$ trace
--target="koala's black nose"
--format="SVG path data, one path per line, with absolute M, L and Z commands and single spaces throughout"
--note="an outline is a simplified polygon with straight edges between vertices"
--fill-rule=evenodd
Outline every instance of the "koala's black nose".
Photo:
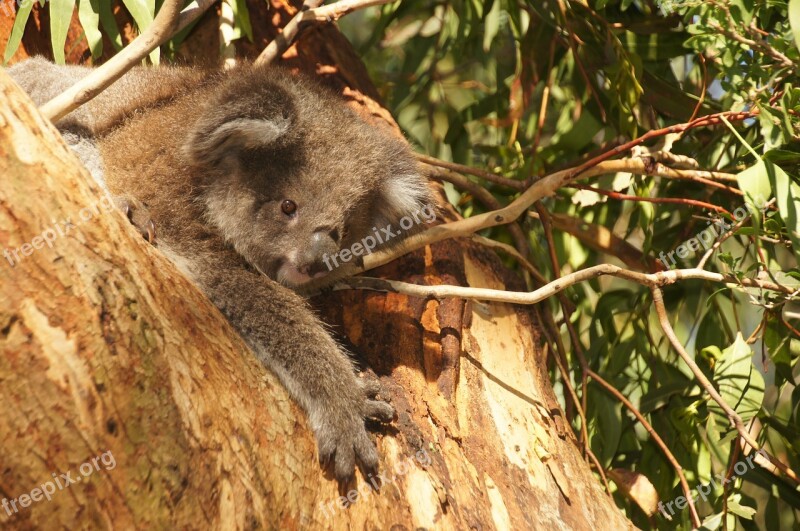
M 298 268 L 300 272 L 312 277 L 319 273 L 329 272 L 329 268 L 324 264 L 324 257 L 335 255 L 339 250 L 338 246 L 331 236 L 329 230 L 319 230 L 312 235 L 306 249 L 301 250 L 298 259 Z

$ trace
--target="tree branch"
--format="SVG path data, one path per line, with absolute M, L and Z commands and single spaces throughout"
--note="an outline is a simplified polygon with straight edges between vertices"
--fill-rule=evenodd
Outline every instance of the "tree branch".
M 658 288 L 685 279 L 696 279 L 714 282 L 724 282 L 730 287 L 755 287 L 791 295 L 795 293 L 791 288 L 774 283 L 751 278 L 737 279 L 736 277 L 694 268 L 665 271 L 654 273 L 643 273 L 627 270 L 612 264 L 600 264 L 564 276 L 530 292 L 518 292 L 481 288 L 446 285 L 427 286 L 370 277 L 353 277 L 337 281 L 330 289 L 334 291 L 360 289 L 402 294 L 420 298 L 433 298 L 438 300 L 455 297 L 465 299 L 528 305 L 535 304 L 551 297 L 578 283 L 602 276 L 612 276 L 635 282 L 653 288 Z
M 331 22 L 337 20 L 343 16 L 357 10 L 369 7 L 390 3 L 394 0 L 342 0 L 326 6 L 320 6 L 324 0 L 306 0 L 301 9 L 286 25 L 281 32 L 261 53 L 255 61 L 256 64 L 269 64 L 282 55 L 292 44 L 300 32 L 301 24 L 305 22 Z
M 124 49 L 70 88 L 41 106 L 40 112 L 54 123 L 95 97 L 144 59 L 147 55 L 197 18 L 213 4 L 215 0 L 197 0 L 181 11 L 182 0 L 165 0 L 152 25 Z
M 635 158 L 611 160 L 599 160 L 609 158 L 611 154 L 605 154 L 578 167 L 562 170 L 549 175 L 537 181 L 510 204 L 502 208 L 457 221 L 436 226 L 408 238 L 388 249 L 378 251 L 363 257 L 362 266 L 351 263 L 346 264 L 329 274 L 327 278 L 305 285 L 304 292 L 313 293 L 331 282 L 381 266 L 409 252 L 449 238 L 468 236 L 480 230 L 513 222 L 538 200 L 551 195 L 565 185 L 575 180 L 616 172 L 645 173 L 648 162 L 641 158 Z M 715 116 L 697 119 L 694 124 L 720 123 L 719 116 Z M 683 124 L 662 130 L 664 135 L 675 129 L 685 130 L 691 124 Z M 741 119 L 746 113 L 735 113 Z M 635 141 L 625 144 L 631 148 Z M 616 152 L 618 147 L 611 151 Z

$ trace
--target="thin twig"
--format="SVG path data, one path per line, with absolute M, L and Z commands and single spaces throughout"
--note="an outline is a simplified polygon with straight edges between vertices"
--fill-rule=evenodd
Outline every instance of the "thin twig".
M 776 50 L 768 44 L 764 42 L 760 42 L 749 39 L 743 36 L 734 30 L 724 28 L 716 22 L 710 21 L 709 25 L 726 36 L 755 50 L 757 50 L 779 62 L 784 68 L 794 69 L 794 63 L 786 56 L 782 53 Z
M 587 370 L 588 366 L 584 355 L 581 342 L 572 322 L 571 316 L 573 312 L 573 308 L 566 296 L 561 292 L 557 296 L 564 317 L 564 321 L 570 336 L 572 342 L 573 350 L 578 358 L 582 370 L 581 375 L 581 405 L 584 411 L 587 411 L 588 389 Z M 556 281 L 561 277 L 560 272 L 563 270 L 556 254 L 556 246 L 552 231 L 552 226 L 549 213 L 539 200 L 534 205 L 543 227 L 548 247 L 548 252 L 554 277 Z M 587 434 L 586 447 L 588 450 L 588 436 Z
M 291 45 L 298 36 L 302 22 L 313 18 L 313 14 L 310 18 L 307 14 L 309 11 L 318 7 L 323 3 L 323 0 L 305 0 L 299 12 L 292 18 L 275 38 L 268 44 L 255 61 L 256 64 L 270 64 L 283 54 Z
M 506 253 L 513 257 L 518 263 L 522 267 L 532 275 L 536 281 L 542 284 L 546 284 L 547 280 L 535 266 L 514 247 L 510 245 L 478 235 L 472 235 L 471 239 L 477 243 L 488 248 Z
M 708 260 L 719 247 L 728 239 L 735 234 L 738 229 L 752 217 L 752 213 L 748 210 L 748 214 L 745 216 L 735 224 L 713 244 L 703 256 L 697 265 L 698 268 L 703 269 Z M 773 198 L 762 208 L 766 209 L 776 200 Z
M 646 202 L 656 204 L 675 204 L 686 205 L 715 211 L 728 214 L 730 217 L 734 217 L 727 209 L 713 204 L 697 200 L 686 198 L 656 197 L 645 197 L 626 194 L 602 189 L 585 185 L 574 184 L 569 187 L 581 190 L 590 191 L 613 199 L 640 202 Z
M 264 49 L 256 60 L 254 64 L 269 64 L 282 55 L 291 45 L 297 37 L 304 22 L 331 22 L 337 20 L 341 17 L 354 11 L 368 7 L 387 4 L 395 0 L 342 0 L 326 6 L 321 6 L 323 0 L 306 0 L 301 9 L 287 24 L 279 35 Z
M 683 472 L 683 468 L 672 453 L 667 445 L 648 421 L 638 410 L 622 393 L 592 370 L 587 368 L 588 375 L 609 393 L 622 403 L 636 418 L 641 425 L 642 425 L 673 467 L 678 475 L 680 483 L 689 507 L 694 527 L 699 528 L 701 524 L 699 516 L 697 512 L 688 482 Z
M 431 166 L 443 168 L 464 174 L 472 175 L 493 183 L 517 190 L 523 190 L 527 187 L 524 182 L 511 179 L 476 168 L 446 161 L 441 160 L 424 154 L 415 153 L 417 160 Z
M 603 225 L 588 222 L 580 218 L 565 214 L 551 213 L 550 218 L 553 228 L 570 234 L 586 246 L 598 252 L 613 256 L 622 262 L 630 269 L 653 273 L 667 268 L 653 257 L 645 256 L 641 250 L 622 238 L 614 234 L 612 230 Z M 538 219 L 538 213 L 529 211 L 527 216 Z
M 787 294 L 794 294 L 791 288 L 766 281 L 750 278 L 738 279 L 734 276 L 696 269 L 679 269 L 654 273 L 643 273 L 627 270 L 612 264 L 601 264 L 571 273 L 530 292 L 516 292 L 500 290 L 449 285 L 421 285 L 369 277 L 354 277 L 340 280 L 328 288 L 334 291 L 354 289 L 360 289 L 402 294 L 415 297 L 440 299 L 449 298 L 457 298 L 527 305 L 535 304 L 551 297 L 578 283 L 602 276 L 612 276 L 632 281 L 653 288 L 669 285 L 684 279 L 694 279 L 725 283 L 732 287 L 756 287 Z
M 609 495 L 611 492 L 605 472 L 601 464 L 591 449 L 588 434 L 587 421 L 587 417 L 575 390 L 569 378 L 569 373 L 560 358 L 556 354 L 553 357 L 561 374 L 563 384 L 567 389 L 577 409 L 581 424 L 581 431 L 583 446 L 584 450 L 593 462 L 598 473 L 601 477 Z
M 583 179 L 610 173 L 623 172 L 639 173 L 645 171 L 645 160 L 638 158 L 600 161 L 596 159 L 579 167 L 556 172 L 537 181 L 510 204 L 500 209 L 442 225 L 436 226 L 408 238 L 388 249 L 381 250 L 364 257 L 361 265 L 350 263 L 342 266 L 320 281 L 311 282 L 306 285 L 304 291 L 312 292 L 333 281 L 353 275 L 385 264 L 416 249 L 450 238 L 468 236 L 480 230 L 513 222 L 533 204 L 540 199 L 551 195 L 568 183 L 579 178 Z M 675 127 L 662 130 L 663 134 L 669 133 Z M 702 117 L 696 123 L 709 123 L 700 122 L 708 117 Z M 601 155 L 604 159 L 611 156 Z M 684 123 L 682 128 L 689 127 Z M 737 117 L 744 116 L 740 112 Z

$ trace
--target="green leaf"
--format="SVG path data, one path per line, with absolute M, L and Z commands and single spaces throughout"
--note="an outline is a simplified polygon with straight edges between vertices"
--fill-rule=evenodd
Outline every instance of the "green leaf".
M 738 333 L 735 342 L 722 352 L 722 360 L 716 365 L 713 378 L 724 401 L 736 411 L 742 418 L 744 422 L 748 421 L 760 411 L 764 395 L 764 378 L 752 363 L 753 352 L 740 333 Z M 709 403 L 709 409 L 721 416 L 725 417 L 723 410 L 716 402 Z
M 155 14 L 155 5 L 153 0 L 121 0 L 130 13 L 138 27 L 139 34 L 145 31 L 153 22 Z M 149 55 L 151 61 L 154 65 L 159 63 L 160 55 L 160 49 L 156 48 Z
M 736 178 L 740 188 L 745 193 L 746 199 L 751 211 L 757 218 L 760 222 L 760 209 L 769 198 L 772 190 L 770 184 L 767 165 L 771 164 L 760 159 L 756 164 L 739 173 Z
M 106 1 L 101 1 L 100 3 L 99 16 L 102 27 L 105 32 L 107 37 L 111 40 L 112 44 L 117 51 L 121 50 L 123 46 L 122 38 L 111 8 L 111 3 Z
M 34 2 L 26 2 L 21 4 L 16 16 L 6 47 L 4 55 L 4 63 L 7 63 L 16 52 L 20 44 L 24 29 L 33 7 Z
M 777 200 L 777 205 L 786 227 L 792 241 L 794 252 L 796 257 L 800 257 L 800 187 L 789 176 L 785 171 L 778 166 L 771 163 L 766 163 L 767 170 L 772 189 Z
M 796 45 L 800 50 L 800 0 L 789 0 L 788 7 L 788 16 L 792 32 Z
M 492 43 L 499 31 L 501 19 L 500 2 L 494 2 L 485 19 L 483 41 L 483 48 L 484 52 L 489 52 Z
M 751 521 L 756 513 L 756 509 L 751 507 L 747 506 L 741 504 L 742 498 L 741 494 L 735 493 L 728 497 L 728 510 L 733 514 Z
M 75 3 L 75 0 L 50 0 L 50 22 L 51 42 L 54 59 L 57 64 L 65 64 L 65 53 L 64 49 Z
M 102 56 L 103 48 L 102 34 L 99 29 L 100 19 L 100 0 L 78 0 L 78 13 L 80 22 L 86 36 L 93 59 L 95 60 Z
M 591 445 L 601 462 L 607 464 L 611 462 L 619 446 L 622 430 L 622 421 L 621 404 L 609 398 L 600 389 L 594 389 L 589 407 L 596 424 L 590 425 L 590 433 Z
M 242 32 L 248 39 L 251 43 L 253 40 L 253 32 L 248 10 L 246 0 L 235 0 L 232 4 L 235 18 L 236 28 Z

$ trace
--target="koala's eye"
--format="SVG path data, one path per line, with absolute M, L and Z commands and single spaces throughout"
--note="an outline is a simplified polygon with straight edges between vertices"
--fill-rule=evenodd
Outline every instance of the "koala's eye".
M 292 216 L 296 213 L 297 207 L 296 203 L 291 200 L 287 199 L 282 202 L 281 207 L 282 212 L 288 216 Z

